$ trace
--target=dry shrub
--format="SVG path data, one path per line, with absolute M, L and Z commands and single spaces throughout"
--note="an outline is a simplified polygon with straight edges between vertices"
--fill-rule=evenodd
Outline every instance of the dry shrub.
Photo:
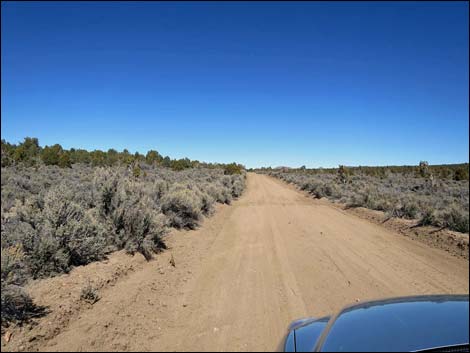
M 195 191 L 180 186 L 176 186 L 169 191 L 162 200 L 162 210 L 164 214 L 168 216 L 171 225 L 177 228 L 187 228 L 194 229 L 198 224 L 202 215 L 201 211 L 203 206 L 202 201 Z
M 41 314 L 44 310 L 35 305 L 29 295 L 25 292 L 21 286 L 27 281 L 27 270 L 24 261 L 24 254 L 20 244 L 10 247 L 1 249 L 1 327 L 8 326 L 10 322 L 19 322 Z
M 84 288 L 82 288 L 80 295 L 80 299 L 90 304 L 93 304 L 100 300 L 100 297 L 98 291 L 92 284 L 89 280 Z
M 452 230 L 464 233 L 469 233 L 469 216 L 468 212 L 465 212 L 459 209 L 454 205 L 453 205 L 442 214 L 442 224 Z

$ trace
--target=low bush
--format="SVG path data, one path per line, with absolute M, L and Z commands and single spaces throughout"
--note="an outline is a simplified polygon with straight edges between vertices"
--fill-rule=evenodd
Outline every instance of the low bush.
M 2 286 L 1 291 L 1 323 L 2 327 L 8 326 L 12 322 L 20 322 L 39 315 L 41 310 L 33 303 L 31 298 L 22 287 L 15 285 Z
M 91 282 L 88 282 L 85 287 L 82 288 L 80 295 L 80 299 L 90 304 L 93 304 L 100 300 L 100 295 L 99 297 L 98 291 L 92 284 Z
M 21 286 L 27 281 L 28 272 L 24 260 L 24 254 L 20 244 L 13 246 L 1 249 L 1 327 L 7 326 L 11 322 L 18 322 L 30 318 L 39 314 L 41 310 L 35 305 L 30 297 Z
M 224 168 L 224 174 L 228 175 L 232 175 L 236 174 L 241 175 L 243 171 L 243 166 L 240 165 L 235 163 L 230 163 L 232 164 L 227 164 Z
M 176 186 L 169 191 L 162 200 L 162 212 L 169 217 L 169 221 L 171 225 L 177 228 L 186 228 L 193 229 L 197 226 L 200 219 L 201 220 L 203 204 L 201 199 L 197 193 L 192 190 L 180 186 Z
M 452 230 L 465 233 L 469 233 L 469 216 L 468 212 L 464 212 L 453 205 L 447 210 L 443 212 L 442 217 L 442 225 L 447 227 Z
M 240 197 L 245 187 L 245 184 L 243 179 L 239 177 L 234 177 L 236 178 L 232 178 L 232 193 L 233 197 Z
M 423 213 L 421 218 L 418 224 L 422 226 L 426 226 L 433 225 L 437 226 L 440 224 L 439 223 L 434 210 L 430 209 L 426 209 Z
M 148 260 L 152 258 L 152 254 L 165 247 L 163 237 L 167 231 L 166 223 L 166 219 L 163 214 L 157 212 L 151 209 L 146 208 L 144 204 L 138 203 L 131 208 L 127 208 L 122 214 L 122 226 L 118 233 L 127 252 L 133 254 L 138 251 Z

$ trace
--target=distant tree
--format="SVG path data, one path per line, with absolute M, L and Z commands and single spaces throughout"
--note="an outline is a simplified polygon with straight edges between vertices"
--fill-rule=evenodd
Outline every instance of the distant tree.
M 89 152 L 83 149 L 75 149 L 71 148 L 69 152 L 70 152 L 70 157 L 72 165 L 73 164 L 78 163 L 82 163 L 86 164 L 90 163 L 91 159 L 90 154 Z
M 29 165 L 34 165 L 36 162 L 36 158 L 39 154 L 40 150 L 39 143 L 37 138 L 26 137 L 23 142 L 16 146 L 11 146 L 13 147 L 11 151 L 12 152 L 11 157 L 15 163 L 25 163 Z
M 166 156 L 165 156 L 162 161 L 162 166 L 167 167 L 171 167 L 171 161 L 170 157 Z
M 173 160 L 170 162 L 170 166 L 173 170 L 178 171 L 183 170 L 189 168 L 191 168 L 191 162 L 189 159 L 185 158 L 186 159 Z
M 112 149 L 108 149 L 106 158 L 107 160 L 107 165 L 112 166 L 116 165 L 119 161 L 119 159 L 118 152 L 114 149 L 110 148 Z
M 69 168 L 73 165 L 72 164 L 70 157 L 70 153 L 68 151 L 64 151 L 60 154 L 58 162 L 58 166 L 64 168 Z
M 1 165 L 2 167 L 6 167 L 12 165 L 14 161 L 13 156 L 15 146 L 7 142 L 6 140 L 2 139 L 1 142 Z
M 224 170 L 224 174 L 227 175 L 241 174 L 244 167 L 234 162 L 226 165 L 225 164 Z
M 158 152 L 154 150 L 149 150 L 151 151 L 148 151 L 145 158 L 147 163 L 151 165 L 160 163 L 161 162 L 163 158 Z
M 20 145 L 14 149 L 13 155 L 13 159 L 15 162 L 16 163 L 24 162 L 26 160 L 27 156 L 26 151 L 24 147 Z
M 467 168 L 462 167 L 455 170 L 454 179 L 454 180 L 459 181 L 465 180 L 469 180 L 469 173 L 468 168 Z
M 55 145 L 48 147 L 50 146 L 45 146 L 42 151 L 41 154 L 41 158 L 45 165 L 58 165 L 60 156 L 63 151 L 63 149 L 60 144 L 55 144 Z
M 39 142 L 37 138 L 26 137 L 21 145 L 26 149 L 27 156 L 30 158 L 35 157 L 39 155 L 40 149 Z
M 127 149 L 124 149 L 123 152 L 120 153 L 120 159 L 123 164 L 128 166 L 132 164 L 134 159 L 132 155 L 131 155 Z
M 139 153 L 140 152 L 135 152 L 134 156 L 134 160 L 137 161 L 141 161 L 145 160 L 145 156 Z
M 107 154 L 104 152 L 100 150 L 95 150 L 91 152 L 90 153 L 91 162 L 93 166 L 105 166 L 107 161 Z

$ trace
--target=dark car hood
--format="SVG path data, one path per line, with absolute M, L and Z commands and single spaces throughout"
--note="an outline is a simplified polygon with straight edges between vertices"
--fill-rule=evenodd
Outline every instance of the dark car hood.
M 290 338 L 296 351 L 413 351 L 459 344 L 468 344 L 469 338 L 469 295 L 442 295 L 440 296 L 422 296 L 390 299 L 363 303 L 344 308 L 337 315 L 330 318 L 314 319 L 297 322 L 291 325 Z

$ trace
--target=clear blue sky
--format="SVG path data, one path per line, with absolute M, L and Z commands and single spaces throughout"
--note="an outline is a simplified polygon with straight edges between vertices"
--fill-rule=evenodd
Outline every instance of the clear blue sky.
M 44 3 L 2 2 L 1 85 L 2 138 L 15 143 L 27 136 L 38 137 L 41 145 L 60 143 L 64 148 L 113 149 L 145 152 L 152 148 L 173 158 L 187 157 L 204 161 L 239 162 L 249 167 L 275 165 L 306 166 L 417 164 L 421 160 L 437 163 L 468 162 L 469 130 L 469 10 L 467 2 L 363 2 L 179 3 L 124 2 L 106 3 Z

